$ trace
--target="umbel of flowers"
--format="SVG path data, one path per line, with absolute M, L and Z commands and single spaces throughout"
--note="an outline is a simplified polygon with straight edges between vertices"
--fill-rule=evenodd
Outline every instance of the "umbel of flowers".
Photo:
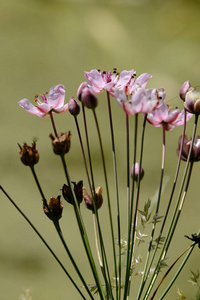
M 68 104 L 65 104 L 65 90 L 64 85 L 60 84 L 51 88 L 49 92 L 34 96 L 36 106 L 26 99 L 19 100 L 19 105 L 28 112 L 42 118 L 50 116 L 54 134 L 49 135 L 51 140 L 54 153 L 60 156 L 65 178 L 61 184 L 62 195 L 53 196 L 47 201 L 34 166 L 39 162 L 39 152 L 34 141 L 31 147 L 24 143 L 20 148 L 20 159 L 24 165 L 29 166 L 42 199 L 44 212 L 53 224 L 63 246 L 82 284 L 77 284 L 76 279 L 68 272 L 68 268 L 61 261 L 36 228 L 2 187 L 1 190 L 27 221 L 54 257 L 82 299 L 114 299 L 119 300 L 133 299 L 152 299 L 160 292 L 159 299 L 163 299 L 180 273 L 197 243 L 199 247 L 200 232 L 193 234 L 191 238 L 186 236 L 192 242 L 187 249 L 183 249 L 178 258 L 170 255 L 171 263 L 167 266 L 166 259 L 169 249 L 173 248 L 173 236 L 178 224 L 187 193 L 194 163 L 200 160 L 200 137 L 196 135 L 198 118 L 200 111 L 200 93 L 187 80 L 180 89 L 179 95 L 183 102 L 183 110 L 169 107 L 165 99 L 166 95 L 164 88 L 146 88 L 152 75 L 144 73 L 137 77 L 135 70 L 124 70 L 119 74 L 115 68 L 112 72 L 95 69 L 85 73 L 86 82 L 81 83 L 77 91 L 77 98 L 71 97 Z M 147 124 L 161 128 L 162 134 L 161 172 L 156 196 L 148 199 L 142 209 L 140 201 L 140 193 L 142 188 L 146 188 L 140 183 L 146 173 L 143 164 L 145 129 Z M 78 265 L 68 247 L 69 241 L 65 240 L 60 223 L 63 213 L 63 208 L 69 204 L 73 207 L 82 242 L 88 259 L 88 265 L 94 280 L 91 285 L 83 275 L 83 265 Z M 71 132 L 58 134 L 54 118 L 55 114 L 65 113 L 67 109 L 74 119 L 80 144 L 84 167 L 79 173 L 79 178 L 71 178 L 67 162 L 67 154 L 71 148 Z M 182 135 L 177 142 L 177 166 L 173 184 L 171 188 L 166 188 L 169 192 L 168 201 L 164 206 L 166 210 L 163 218 L 159 213 L 162 203 L 162 192 L 165 188 L 166 182 L 164 175 L 166 160 L 166 131 L 170 131 L 179 125 L 183 125 Z M 111 199 L 110 194 L 111 184 L 109 180 L 103 144 L 103 138 L 106 133 L 101 133 L 97 116 L 98 106 L 98 94 L 105 92 L 106 98 L 110 128 L 111 149 L 113 160 L 113 176 L 115 184 L 115 197 Z M 119 170 L 126 179 L 126 195 L 121 199 L 119 190 L 124 188 L 118 180 L 118 162 L 117 157 L 118 149 L 115 143 L 115 133 L 118 129 L 112 114 L 112 105 L 120 105 L 121 113 L 125 120 L 126 158 L 122 157 L 124 168 Z M 101 182 L 96 183 L 94 164 L 92 159 L 89 135 L 90 128 L 87 124 L 87 113 L 93 114 L 99 142 L 100 154 L 103 170 L 103 177 Z M 83 206 L 82 202 L 92 215 L 92 219 L 94 226 L 94 239 L 97 256 L 92 252 L 91 239 L 88 235 L 81 210 Z M 103 232 L 101 215 L 98 210 L 106 205 L 109 217 L 106 232 Z M 186 137 L 186 122 L 194 116 L 194 127 L 191 140 Z M 162 283 L 173 267 L 177 272 L 172 276 L 168 287 L 162 290 Z M 125 220 L 121 218 L 120 207 L 122 200 L 127 210 L 127 216 Z M 142 243 L 146 244 L 146 257 L 141 257 L 138 252 Z M 142 129 L 138 130 L 138 114 L 143 116 Z M 183 174 L 179 174 L 181 161 L 185 161 L 185 168 Z M 109 231 L 111 235 L 110 244 L 105 243 L 105 236 Z M 121 232 L 123 222 L 127 224 L 127 232 Z M 140 284 L 136 286 L 135 275 L 140 275 Z M 83 117 L 83 128 L 79 128 L 79 119 Z M 134 129 L 130 125 L 129 118 L 134 118 Z M 178 176 L 182 176 L 181 185 L 177 185 Z M 150 235 L 145 233 L 147 227 L 151 226 Z M 109 248 L 113 249 L 111 257 L 107 254 Z M 133 154 L 130 150 L 131 141 L 134 145 Z M 84 183 L 82 179 L 86 175 L 87 179 Z M 116 207 L 116 216 L 112 211 Z M 165 227 L 167 218 L 169 226 Z M 174 191 L 178 190 L 176 198 Z M 178 265 L 180 258 L 183 262 Z M 140 138 L 137 132 L 141 132 Z

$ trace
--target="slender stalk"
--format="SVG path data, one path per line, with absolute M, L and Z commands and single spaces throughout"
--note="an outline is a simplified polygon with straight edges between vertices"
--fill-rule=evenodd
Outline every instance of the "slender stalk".
M 92 196 L 92 188 L 90 179 L 88 170 L 87 165 L 85 153 L 82 140 L 79 126 L 78 121 L 76 116 L 74 117 L 77 130 L 79 138 L 79 140 L 80 144 L 83 157 L 85 169 L 88 181 L 89 186 L 90 188 L 90 192 Z
M 72 264 L 78 275 L 89 295 L 91 299 L 94 299 L 83 277 L 72 255 L 71 254 L 63 236 L 58 221 L 56 221 L 53 217 L 52 219 L 53 223 L 59 236 L 62 243 L 69 257 Z M 41 195 L 43 202 L 48 209 L 49 211 L 49 208 L 45 197 L 41 187 L 35 171 L 34 166 L 30 166 L 30 168 L 31 170 L 37 186 Z M 51 213 L 50 210 L 49 212 Z
M 196 244 L 197 243 L 193 243 L 190 247 L 190 249 L 187 255 L 181 265 L 173 278 L 167 288 L 161 296 L 160 299 L 161 300 L 165 297 L 168 292 L 175 281 L 181 272 L 186 263 L 190 256 Z M 198 232 L 198 236 L 200 233 L 200 229 Z
M 179 172 L 180 168 L 181 156 L 183 147 L 183 143 L 185 134 L 186 126 L 186 110 L 184 110 L 184 122 L 182 135 L 180 149 L 177 165 L 175 176 L 174 180 L 170 197 L 166 211 L 164 217 L 160 231 L 156 245 L 151 260 L 149 264 L 148 270 L 145 274 L 149 274 L 151 268 L 157 251 L 159 244 L 160 239 L 162 235 L 168 215 L 169 211 L 172 201 L 173 197 L 177 182 Z M 144 287 L 144 285 L 147 279 L 147 275 L 144 280 L 143 289 Z
M 96 215 L 97 221 L 98 230 L 100 242 L 101 251 L 103 267 L 105 269 L 107 265 L 108 267 L 107 260 L 107 259 L 105 251 L 104 243 L 101 231 L 101 229 L 98 214 L 98 209 L 96 204 L 96 200 L 95 193 L 94 194 L 91 190 L 91 194 L 93 198 L 94 207 L 94 211 Z M 90 151 L 89 141 L 87 127 L 86 117 L 85 112 L 85 108 L 83 104 L 82 105 L 82 110 L 83 114 L 84 124 L 86 139 L 88 155 L 90 169 L 92 185 L 92 190 L 95 191 L 95 186 L 93 173 L 91 156 Z M 106 276 L 105 278 L 104 276 L 105 284 L 107 287 L 107 281 L 111 282 L 110 281 L 109 269 L 107 266 L 108 281 Z M 110 294 L 112 294 L 112 290 L 110 288 Z M 105 277 L 106 273 L 104 270 L 104 275 Z M 105 263 L 106 265 L 106 266 L 104 265 Z M 109 291 L 108 292 L 109 294 Z M 112 295 L 111 296 L 112 298 Z
M 74 201 L 74 205 L 73 205 L 78 225 L 87 256 L 90 264 L 93 275 L 98 288 L 101 299 L 104 299 L 105 296 L 104 296 L 102 288 L 98 274 L 96 268 L 92 254 L 87 236 L 83 221 L 80 212 L 79 205 L 77 202 L 71 186 L 71 182 L 69 176 L 66 164 L 64 157 L 64 155 L 60 155 L 68 185 L 70 189 L 70 192 Z M 50 115 L 52 124 L 54 131 L 56 137 L 58 137 L 52 113 L 51 111 Z M 56 227 L 56 228 L 59 234 L 60 231 L 60 237 L 66 250 L 68 249 L 66 244 L 63 238 L 62 237 L 61 231 L 58 230 L 60 229 Z M 56 226 L 57 225 L 54 221 L 54 225 Z M 70 253 L 67 255 L 71 255 Z
M 137 299 L 140 299 L 141 293 L 142 293 L 145 282 L 148 276 L 147 269 L 149 262 L 151 250 L 152 245 L 155 231 L 156 227 L 156 219 L 155 222 L 153 224 L 150 241 L 148 250 L 145 264 L 144 271 L 141 282 Z M 164 171 L 165 159 L 165 146 L 166 142 L 165 135 L 165 130 L 164 126 L 162 127 L 163 131 L 163 140 L 162 155 L 161 172 L 159 189 L 158 196 L 157 204 L 156 209 L 155 216 L 159 215 L 158 214 L 160 202 L 161 196 L 162 187 Z M 151 269 L 148 269 L 148 273 L 150 270 Z M 159 244 L 159 241 L 158 242 Z
M 113 124 L 112 119 L 112 115 L 110 101 L 110 96 L 109 92 L 107 92 L 107 96 L 108 108 L 110 125 L 111 135 L 112 148 L 113 160 L 114 171 L 115 185 L 116 196 L 117 210 L 117 214 L 118 234 L 118 246 L 119 246 L 118 250 L 119 260 L 118 258 L 119 271 L 119 275 L 117 275 L 117 269 L 116 258 L 114 262 L 115 275 L 116 295 L 116 300 L 120 299 L 121 295 L 121 235 L 120 216 L 119 196 L 118 185 L 117 167 L 116 158 L 115 144 L 114 137 Z M 119 277 L 119 285 L 118 282 L 117 277 Z M 118 290 L 119 292 L 119 297 L 118 294 Z
M 77 201 L 74 200 L 74 205 L 73 205 L 75 212 L 75 214 L 77 219 L 78 225 L 82 239 L 85 249 L 91 268 L 96 284 L 98 288 L 98 293 L 99 291 L 100 298 L 105 300 L 105 296 L 103 292 L 102 287 L 98 274 L 93 257 L 89 242 L 87 235 L 82 218 L 80 214 L 80 213 Z M 75 199 L 71 185 L 71 182 L 69 177 L 66 163 L 64 157 L 64 155 L 60 155 L 62 162 L 67 182 L 74 199 Z
M 54 252 L 43 237 L 42 236 L 33 224 L 29 219 L 22 211 L 12 199 L 3 188 L 1 185 L 0 188 L 4 194 L 12 204 L 18 211 L 22 216 L 28 223 L 38 236 L 50 252 L 58 263 L 65 273 L 69 279 L 81 296 L 82 298 L 86 300 L 85 296 L 82 293 L 77 285 L 64 266 Z M 93 297 L 92 298 L 93 300 Z
M 108 182 L 107 175 L 105 160 L 103 148 L 101 136 L 99 127 L 97 117 L 94 109 L 93 112 L 93 113 L 97 130 L 99 141 L 101 154 L 103 167 L 105 182 L 106 187 L 107 199 L 108 208 L 110 225 L 111 231 L 111 235 L 113 252 L 114 264 L 116 264 L 116 257 L 115 244 L 114 231 L 113 226 L 113 222 L 111 206 L 110 199 Z M 121 264 L 119 267 L 119 271 L 121 268 Z M 120 279 L 119 277 L 119 281 L 120 283 Z M 119 286 L 120 288 L 120 285 Z
M 140 176 L 138 176 L 137 189 L 136 199 L 135 206 L 133 223 L 132 236 L 130 242 L 131 240 L 131 246 L 129 252 L 129 259 L 128 264 L 126 267 L 125 287 L 124 290 L 124 300 L 128 299 L 127 298 L 127 295 L 129 295 L 130 289 L 131 279 L 131 275 L 130 275 L 132 260 L 134 243 L 135 241 L 136 219 L 137 221 L 137 211 L 139 203 L 140 185 Z M 141 139 L 140 155 L 139 166 L 139 174 L 140 174 L 142 163 L 143 154 L 144 142 L 144 137 L 147 115 L 145 115 L 143 123 Z
M 56 137 L 58 137 L 58 136 L 55 124 L 52 111 L 49 112 L 50 117 L 54 132 Z
M 158 286 L 151 297 L 150 300 L 153 300 L 159 288 L 164 280 L 170 272 L 174 266 L 178 261 L 191 247 L 192 246 L 190 246 L 186 248 L 173 263 L 168 269 L 167 271 L 161 280 Z
M 195 115 L 195 119 L 193 131 L 192 139 L 189 153 L 182 181 L 179 193 L 174 211 L 170 224 L 161 252 L 157 261 L 155 269 L 148 286 L 144 297 L 145 300 L 147 299 L 150 292 L 155 282 L 158 275 L 158 267 L 160 263 L 161 260 L 165 258 L 166 254 L 165 250 L 173 227 L 176 216 L 181 199 L 181 195 L 182 195 L 187 175 L 190 162 L 191 152 L 192 154 L 192 149 L 196 133 L 198 119 L 198 115 Z

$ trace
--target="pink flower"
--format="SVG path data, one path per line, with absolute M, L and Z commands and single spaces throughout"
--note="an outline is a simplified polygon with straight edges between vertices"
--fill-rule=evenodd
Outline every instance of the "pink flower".
M 85 76 L 89 84 L 93 89 L 94 92 L 98 94 L 99 93 L 104 89 L 108 91 L 110 91 L 115 84 L 116 80 L 117 82 L 118 77 L 117 73 L 110 74 L 112 73 L 108 71 L 102 72 L 98 71 L 100 70 L 94 69 L 89 72 L 84 72 L 85 74 Z
M 65 89 L 63 85 L 59 84 L 59 85 L 52 87 L 49 91 L 48 95 L 42 94 L 41 97 L 42 101 L 40 100 L 38 95 L 36 95 L 34 100 L 37 102 L 37 106 L 34 106 L 29 100 L 25 99 L 20 100 L 18 103 L 20 106 L 30 113 L 38 116 L 42 118 L 46 117 L 50 112 L 59 113 L 64 113 L 68 108 L 68 104 L 64 105 L 65 95 Z
M 147 119 L 148 122 L 155 127 L 159 127 L 163 126 L 164 127 L 166 131 L 171 131 L 175 126 L 179 126 L 183 124 L 184 122 L 184 110 L 180 111 L 177 108 L 173 110 L 164 102 L 159 106 L 159 107 L 150 113 L 148 114 Z M 192 114 L 187 113 L 186 120 L 187 122 L 192 116 Z
M 130 95 L 130 100 L 128 100 L 127 96 L 123 90 L 115 89 L 114 90 L 114 95 L 118 102 L 123 108 L 127 115 L 128 114 L 133 115 L 138 113 L 142 113 L 146 114 L 151 112 L 156 108 L 159 103 L 160 99 L 164 100 L 165 94 L 163 89 L 158 90 L 154 89 L 150 89 L 138 88 L 134 93 Z
M 107 71 L 101 72 L 95 69 L 89 72 L 85 72 L 85 76 L 89 84 L 92 88 L 94 92 L 98 94 L 99 93 L 103 90 L 104 90 L 108 91 L 113 97 L 113 88 L 117 88 L 123 90 L 128 94 L 132 93 L 137 87 L 145 87 L 148 81 L 148 79 L 152 77 L 151 75 L 146 73 L 142 74 L 135 80 L 136 73 L 133 69 L 129 71 L 125 70 L 120 73 L 117 73 L 115 69 L 112 75 L 111 72 Z

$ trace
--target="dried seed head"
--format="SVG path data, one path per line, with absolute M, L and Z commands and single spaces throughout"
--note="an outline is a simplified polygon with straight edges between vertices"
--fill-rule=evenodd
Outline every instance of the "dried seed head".
M 93 201 L 93 198 L 96 202 L 96 208 L 98 209 L 102 206 L 103 202 L 103 200 L 102 193 L 103 191 L 102 187 L 97 187 L 95 190 L 95 195 L 93 191 L 93 197 L 91 195 L 86 189 L 86 188 L 83 187 L 83 200 L 84 198 L 86 208 L 90 209 L 90 211 L 91 209 L 94 213 L 95 209 Z
M 36 147 L 36 143 L 34 142 L 33 141 L 32 146 L 28 146 L 25 142 L 22 147 L 18 144 L 20 149 L 19 154 L 20 154 L 20 158 L 23 164 L 27 166 L 32 166 L 39 162 L 39 153 L 37 148 Z
M 54 153 L 58 155 L 62 155 L 68 153 L 68 152 L 70 148 L 71 133 L 69 131 L 68 134 L 64 133 L 61 133 L 58 137 L 54 137 L 51 133 L 49 136 L 50 137 L 52 141 L 52 145 Z
M 44 212 L 47 216 L 48 218 L 58 220 L 62 217 L 63 205 L 61 200 L 60 199 L 61 196 L 60 195 L 56 198 L 52 197 L 49 201 L 48 208 L 49 206 L 49 209 L 46 207 L 44 203 L 43 204 L 43 208 Z

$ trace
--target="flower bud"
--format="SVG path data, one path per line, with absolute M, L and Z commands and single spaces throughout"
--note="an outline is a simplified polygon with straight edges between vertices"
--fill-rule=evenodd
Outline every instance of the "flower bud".
M 84 198 L 86 208 L 87 208 L 93 211 L 94 213 L 95 211 L 93 200 L 93 198 L 94 198 L 96 202 L 96 208 L 98 209 L 102 206 L 103 200 L 102 194 L 103 190 L 102 187 L 97 187 L 95 190 L 95 196 L 93 192 L 93 197 L 91 195 L 83 186 L 83 200 Z
M 191 86 L 189 81 L 186 81 L 182 86 L 179 91 L 179 95 L 182 100 L 185 101 L 186 94 Z
M 191 154 L 190 161 L 195 162 L 200 160 L 200 136 L 197 136 L 194 141 Z M 183 146 L 181 155 L 181 159 L 184 161 L 187 161 L 190 150 L 191 142 L 192 142 L 191 138 L 190 141 L 185 134 L 183 142 Z M 179 155 L 180 151 L 181 145 L 182 136 L 180 136 L 178 143 L 177 155 Z
M 76 184 L 76 182 L 72 182 L 74 186 L 74 192 L 78 203 L 79 205 L 82 201 L 83 197 L 83 182 L 82 180 L 80 181 Z M 69 203 L 73 205 L 74 203 L 73 196 L 70 190 L 70 187 L 65 184 L 64 184 L 62 188 L 62 190 L 63 198 Z
M 142 180 L 144 176 L 144 170 L 141 166 L 140 175 L 139 172 L 139 163 L 136 162 L 135 165 L 132 166 L 131 170 L 131 174 L 132 178 L 134 173 L 134 180 L 136 181 L 138 180 L 138 176 L 140 176 L 140 180 Z
M 189 112 L 193 114 L 200 114 L 200 92 L 191 87 L 187 93 L 186 94 L 184 105 L 185 109 Z
M 68 108 L 71 115 L 76 116 L 80 113 L 80 106 L 77 101 L 76 101 L 74 97 L 72 97 L 69 102 L 68 104 Z
M 77 96 L 79 101 L 81 101 L 81 97 L 82 91 L 86 86 L 87 88 L 87 82 L 82 82 L 79 87 L 77 91 Z
M 61 200 L 60 199 L 61 196 L 60 195 L 56 198 L 52 197 L 49 201 L 48 208 L 46 207 L 44 203 L 43 204 L 43 208 L 44 212 L 47 216 L 48 218 L 52 220 L 53 219 L 58 220 L 62 217 L 63 205 Z
M 49 136 L 50 137 L 52 141 L 52 145 L 54 153 L 58 155 L 62 155 L 68 152 L 70 148 L 70 144 L 71 134 L 69 131 L 67 135 L 66 133 L 61 133 L 58 137 L 54 137 L 51 133 Z
M 91 109 L 95 109 L 98 104 L 98 100 L 95 94 L 92 90 L 91 88 L 86 86 L 87 87 L 84 87 L 81 91 L 80 97 L 81 101 L 87 108 Z
M 20 158 L 23 164 L 27 166 L 32 166 L 39 162 L 39 153 L 37 148 L 36 147 L 36 143 L 34 142 L 33 141 L 32 146 L 28 146 L 25 142 L 22 147 L 18 144 L 20 149 L 19 154 L 20 154 Z

